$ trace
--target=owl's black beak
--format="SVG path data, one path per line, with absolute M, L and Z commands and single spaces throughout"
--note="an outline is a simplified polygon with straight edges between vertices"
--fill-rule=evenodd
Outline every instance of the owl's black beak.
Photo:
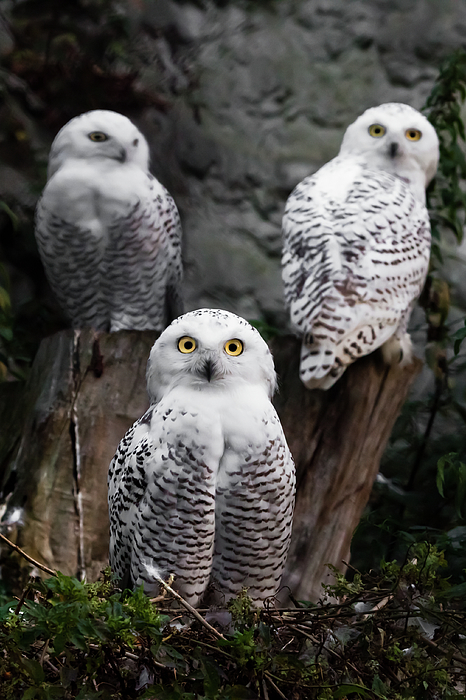
M 389 146 L 389 155 L 391 158 L 395 158 L 398 154 L 399 148 L 399 144 L 396 142 L 392 142 Z
M 126 149 L 124 149 L 123 147 L 119 150 L 117 158 L 115 159 L 124 164 L 127 158 L 127 154 Z
M 206 359 L 203 366 L 202 367 L 201 371 L 202 375 L 206 377 L 207 381 L 209 382 L 211 381 L 214 370 L 214 366 L 212 360 L 208 359 Z

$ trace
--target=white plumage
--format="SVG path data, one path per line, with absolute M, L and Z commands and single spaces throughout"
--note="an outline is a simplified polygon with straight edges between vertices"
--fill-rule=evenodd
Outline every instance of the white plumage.
M 381 346 L 387 361 L 411 358 L 411 344 L 406 329 L 412 308 L 423 287 L 428 268 L 430 249 L 430 225 L 425 203 L 425 189 L 435 174 L 439 155 L 438 139 L 434 129 L 424 116 L 406 104 L 390 103 L 366 110 L 346 131 L 338 156 L 298 185 L 288 199 L 283 220 L 284 243 L 282 264 L 285 295 L 294 328 L 303 338 L 300 375 L 306 387 L 327 389 L 335 383 L 350 363 Z
M 182 311 L 180 288 L 182 274 L 181 255 L 181 229 L 177 207 L 168 192 L 149 172 L 149 150 L 145 138 L 129 119 L 113 111 L 95 110 L 72 119 L 57 134 L 50 151 L 47 183 L 36 211 L 36 239 L 50 285 L 74 328 L 89 326 L 102 330 L 149 329 L 161 330 Z
M 223 310 L 200 309 L 181 316 L 164 331 L 154 345 L 148 362 L 147 383 L 151 406 L 145 415 L 133 425 L 121 442 L 109 469 L 110 563 L 124 584 L 143 585 L 148 593 L 155 589 L 154 571 L 164 578 L 175 574 L 175 588 L 193 605 L 200 601 L 210 583 L 214 584 L 219 600 L 228 600 L 246 586 L 252 599 L 257 603 L 276 593 L 284 566 L 291 534 L 295 481 L 294 466 L 279 419 L 270 400 L 275 389 L 276 379 L 271 353 L 258 332 L 244 319 Z

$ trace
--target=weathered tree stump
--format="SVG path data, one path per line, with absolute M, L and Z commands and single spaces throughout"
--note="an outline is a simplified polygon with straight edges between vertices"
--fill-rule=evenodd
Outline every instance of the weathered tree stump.
M 10 532 L 16 543 L 35 559 L 66 574 L 86 576 L 91 581 L 108 562 L 107 469 L 123 434 L 148 406 L 145 379 L 146 362 L 157 333 L 129 331 L 110 334 L 90 330 L 64 331 L 44 340 L 35 359 L 30 379 L 14 410 L 8 410 L 12 387 L 0 386 L 0 415 L 8 424 L 8 433 L 0 444 L 0 465 L 4 466 L 3 492 L 8 501 L 3 523 L 21 518 L 16 527 L 11 521 Z M 297 468 L 297 496 L 293 538 L 284 581 L 299 599 L 316 599 L 321 594 L 321 582 L 328 578 L 327 562 L 343 569 L 342 560 L 348 561 L 351 536 L 368 499 L 385 444 L 414 377 L 422 363 L 418 360 L 406 368 L 386 368 L 376 353 L 355 363 L 329 392 L 305 390 L 298 377 L 299 341 L 291 336 L 275 338 L 271 344 L 280 381 L 276 404 Z
M 148 355 L 158 334 L 154 332 L 123 331 L 111 334 L 86 329 L 82 331 L 63 331 L 42 341 L 20 404 L 16 409 L 8 440 L 18 442 L 13 449 L 4 447 L 8 464 L 3 479 L 3 493 L 9 498 L 4 521 L 15 520 L 20 512 L 22 522 L 17 529 L 16 543 L 35 559 L 66 574 L 84 576 L 92 581 L 108 563 L 107 473 L 109 464 L 124 433 L 148 406 L 145 382 L 145 372 Z
M 351 537 L 370 495 L 382 454 L 413 380 L 423 366 L 418 358 L 406 367 L 386 367 L 378 351 L 354 363 L 330 390 L 306 390 L 299 378 L 299 363 L 300 341 L 292 336 L 275 338 L 271 344 L 280 381 L 275 403 L 296 465 L 297 475 L 297 492 L 292 540 L 282 584 L 290 587 L 295 597 L 302 600 L 317 600 L 322 593 L 321 582 L 331 583 L 333 579 L 326 564 L 332 564 L 340 570 L 346 569 L 342 561 L 349 562 Z

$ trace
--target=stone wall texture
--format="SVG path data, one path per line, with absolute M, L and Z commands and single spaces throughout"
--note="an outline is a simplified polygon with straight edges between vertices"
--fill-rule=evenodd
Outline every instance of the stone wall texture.
M 219 305 L 251 319 L 261 318 L 281 328 L 286 324 L 280 272 L 281 220 L 286 198 L 298 182 L 337 154 L 344 130 L 365 108 L 389 101 L 402 101 L 420 109 L 431 89 L 441 59 L 456 47 L 466 45 L 466 3 L 453 0 L 374 1 L 370 0 L 290 0 L 243 4 L 231 3 L 221 7 L 208 3 L 197 5 L 160 0 L 156 3 L 147 1 L 136 17 L 140 27 L 157 29 L 158 60 L 142 72 L 141 81 L 170 81 L 172 92 L 171 108 L 163 115 L 153 109 L 138 115 L 137 121 L 151 142 L 153 170 L 170 187 L 181 211 L 185 233 L 186 299 L 188 308 Z
M 139 69 L 139 88 L 160 94 L 162 104 L 126 111 L 150 140 L 153 173 L 166 185 L 176 199 L 183 220 L 187 310 L 204 306 L 224 307 L 250 319 L 260 319 L 284 329 L 287 324 L 280 273 L 281 221 L 285 200 L 296 184 L 336 154 L 345 128 L 367 107 L 389 101 L 402 101 L 420 109 L 434 82 L 441 59 L 455 48 L 466 45 L 466 3 L 462 0 L 263 0 L 259 2 L 176 2 L 172 0 L 126 0 L 120 5 L 131 26 L 133 58 Z M 9 205 L 20 203 L 30 216 L 44 181 L 44 173 L 26 173 L 11 163 L 0 168 L 0 190 Z M 33 145 L 44 162 L 54 133 L 31 127 Z M 26 280 L 13 271 L 15 294 L 23 302 L 30 291 Z M 7 52 L 12 39 L 0 28 L 0 50 Z

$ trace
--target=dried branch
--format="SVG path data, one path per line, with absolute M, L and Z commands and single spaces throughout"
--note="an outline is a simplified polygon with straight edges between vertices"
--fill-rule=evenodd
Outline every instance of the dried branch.
M 189 612 L 207 629 L 219 639 L 225 640 L 225 637 L 212 626 L 185 600 L 173 589 L 161 577 L 155 576 L 156 580 L 163 586 L 165 590 L 175 597 L 185 609 Z
M 287 700 L 286 696 L 285 696 L 277 686 L 272 679 L 270 675 L 266 670 L 264 674 L 270 684 L 275 691 L 283 700 Z
M 57 576 L 57 572 L 55 570 L 51 569 L 44 565 L 34 559 L 15 544 L 8 539 L 7 537 L 0 533 L 0 539 L 4 541 L 7 545 L 18 553 L 30 563 L 34 565 L 38 568 L 52 576 Z

